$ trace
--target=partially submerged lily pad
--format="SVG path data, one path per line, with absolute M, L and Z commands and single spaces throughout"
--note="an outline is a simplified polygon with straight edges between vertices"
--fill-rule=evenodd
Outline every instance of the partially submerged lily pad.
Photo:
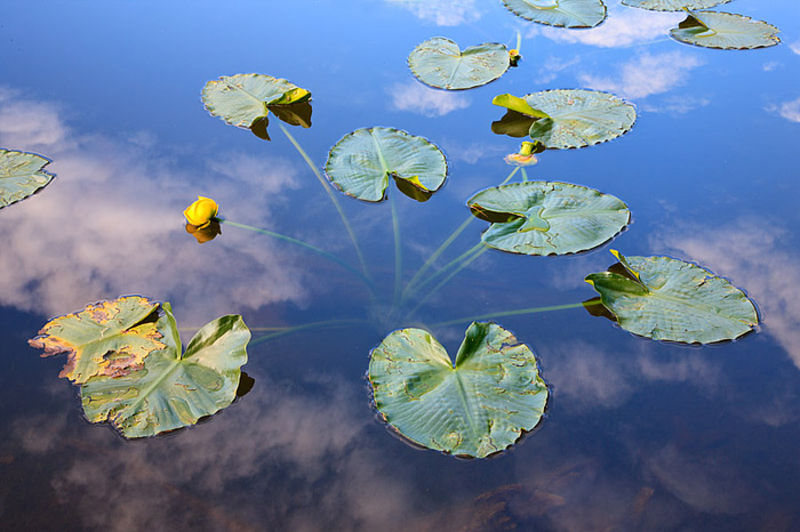
M 543 24 L 569 28 L 590 28 L 598 25 L 606 18 L 607 8 L 601 0 L 503 0 L 504 4 L 510 11 L 524 19 Z
M 617 251 L 611 250 L 625 270 L 626 275 L 610 271 L 591 274 L 585 278 L 600 294 L 603 305 L 613 314 L 622 328 L 635 334 L 658 340 L 703 344 L 734 339 L 751 331 L 759 323 L 755 307 L 743 292 L 724 279 L 697 265 L 667 257 L 626 257 Z
M 623 5 L 655 11 L 681 11 L 699 9 L 705 9 L 730 2 L 732 0 L 621 0 Z
M 587 187 L 559 182 L 534 181 L 497 186 L 480 192 L 467 201 L 474 215 L 494 223 L 482 234 L 482 241 L 488 246 L 505 251 L 530 255 L 568 254 L 591 249 L 609 241 L 626 226 L 630 219 L 630 212 L 625 204 L 614 196 Z
M 441 37 L 434 37 L 418 45 L 410 54 L 408 60 L 409 66 L 414 74 L 421 82 L 436 88 L 452 90 L 468 89 L 484 85 L 502 76 L 510 66 L 509 52 L 505 45 L 496 43 L 486 43 L 461 50 L 454 41 Z
M 45 348 L 45 355 L 67 351 L 69 358 L 60 376 L 68 378 L 80 386 L 84 412 L 91 422 L 109 421 L 127 438 L 144 437 L 195 424 L 201 417 L 208 416 L 228 406 L 234 400 L 240 377 L 240 367 L 247 361 L 246 346 L 251 334 L 238 315 L 223 316 L 206 325 L 194 336 L 183 354 L 176 323 L 168 303 L 160 304 L 141 297 L 130 296 L 91 305 L 76 313 L 56 318 L 44 326 L 39 336 L 29 342 L 33 347 Z
M 508 94 L 499 95 L 492 100 L 494 104 L 510 110 L 501 120 L 492 124 L 492 132 L 518 137 L 524 135 L 525 128 L 531 138 L 544 144 L 547 148 L 558 149 L 579 148 L 604 142 L 619 137 L 631 129 L 636 119 L 636 112 L 634 106 L 612 94 L 604 92 L 584 89 L 562 89 L 542 91 L 519 97 Z
M 220 118 L 230 125 L 248 129 L 261 138 L 270 140 L 266 130 L 268 123 L 268 115 L 271 110 L 278 118 L 291 125 L 299 125 L 306 128 L 311 126 L 311 108 L 308 103 L 311 97 L 311 93 L 286 80 L 262 74 L 238 74 L 231 76 L 223 76 L 218 80 L 208 81 L 202 92 L 202 99 L 209 113 Z
M 708 48 L 725 49 L 752 49 L 773 46 L 779 43 L 778 28 L 765 22 L 752 19 L 743 15 L 709 11 L 690 11 L 684 21 L 680 23 L 678 27 L 670 30 L 671 36 L 677 40 L 685 43 Z
M 511 333 L 497 324 L 472 322 L 453 363 L 444 348 L 426 331 L 413 328 L 393 331 L 371 353 L 368 376 L 372 386 L 376 407 L 387 422 L 409 440 L 428 448 L 458 455 L 481 458 L 508 448 L 526 431 L 532 430 L 539 422 L 543 414 L 548 395 L 547 387 L 539 375 L 535 355 L 525 344 L 521 344 Z
M 50 160 L 36 154 L 10 150 L 0 149 L 0 209 L 27 198 L 50 183 L 54 176 L 42 169 L 49 164 Z
M 412 135 L 404 131 L 391 128 L 376 127 L 359 129 L 345 136 L 332 147 L 325 167 L 326 173 L 333 184 L 346 194 L 365 201 L 376 202 L 383 200 L 391 177 L 417 190 L 424 195 L 429 195 L 441 187 L 447 177 L 447 164 L 443 153 L 434 145 L 424 138 Z

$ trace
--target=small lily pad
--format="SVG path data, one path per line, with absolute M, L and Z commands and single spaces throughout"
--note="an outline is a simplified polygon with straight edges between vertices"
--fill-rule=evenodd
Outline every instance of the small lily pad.
M 443 153 L 434 145 L 424 138 L 412 135 L 404 131 L 391 128 L 376 127 L 359 129 L 345 136 L 332 147 L 325 167 L 326 173 L 333 184 L 346 194 L 365 201 L 376 202 L 383 200 L 391 177 L 417 190 L 427 197 L 441 187 L 447 177 L 447 164 Z
M 424 330 L 412 328 L 393 331 L 371 353 L 368 375 L 377 409 L 388 423 L 409 440 L 427 448 L 457 455 L 482 458 L 505 449 L 514 444 L 523 432 L 531 430 L 541 421 L 548 395 L 547 386 L 539 375 L 535 356 L 527 346 L 521 343 L 508 331 L 496 324 L 472 322 L 453 363 L 443 346 Z
M 493 133 L 519 137 L 527 126 L 527 133 L 532 139 L 540 142 L 549 149 L 566 149 L 583 147 L 600 143 L 619 137 L 631 129 L 636 119 L 635 107 L 615 95 L 605 92 L 582 89 L 563 89 L 542 91 L 526 95 L 521 98 L 506 94 L 496 96 L 492 103 L 510 110 L 501 120 L 492 124 Z
M 623 5 L 655 11 L 680 11 L 700 9 L 705 9 L 730 2 L 732 0 L 621 0 Z
M 611 250 L 624 268 L 625 274 L 610 271 L 588 275 L 586 279 L 600 294 L 603 305 L 613 314 L 622 328 L 638 335 L 658 340 L 704 344 L 734 339 L 751 331 L 758 323 L 758 316 L 754 305 L 743 292 L 724 279 L 697 265 L 667 257 L 626 257 L 617 251 Z
M 598 25 L 606 18 L 607 8 L 601 0 L 503 0 L 507 9 L 524 19 L 543 24 L 554 26 L 570 28 L 590 28 Z
M 42 169 L 52 161 L 36 154 L 0 149 L 0 209 L 27 198 L 50 183 L 54 176 Z
M 592 249 L 610 240 L 630 222 L 630 212 L 625 204 L 614 196 L 587 187 L 559 182 L 534 181 L 497 186 L 480 192 L 467 201 L 474 215 L 494 223 L 482 234 L 482 241 L 488 246 L 505 251 L 530 255 L 559 255 Z
M 690 11 L 686 19 L 676 28 L 670 30 L 671 36 L 677 40 L 685 43 L 708 48 L 725 49 L 753 49 L 773 46 L 779 43 L 778 28 L 765 22 L 752 19 L 743 15 L 709 11 Z
M 496 43 L 486 43 L 461 50 L 457 44 L 448 38 L 436 37 L 419 44 L 411 53 L 408 59 L 409 66 L 416 77 L 425 84 L 439 89 L 460 90 L 481 86 L 497 79 L 505 73 L 510 64 L 509 52 L 505 45 Z

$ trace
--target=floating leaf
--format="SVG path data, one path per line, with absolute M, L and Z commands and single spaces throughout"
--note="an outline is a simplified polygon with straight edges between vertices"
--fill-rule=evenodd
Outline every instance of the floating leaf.
M 291 125 L 300 125 L 307 128 L 311 126 L 311 108 L 308 102 L 311 96 L 310 92 L 297 86 L 286 80 L 260 74 L 238 74 L 231 76 L 223 76 L 218 80 L 208 81 L 202 92 L 202 99 L 209 113 L 222 119 L 228 124 L 243 128 L 248 128 L 261 138 L 270 140 L 266 130 L 268 123 L 267 116 L 270 110 L 280 119 Z
M 467 201 L 475 216 L 494 222 L 482 235 L 482 241 L 488 246 L 505 251 L 530 255 L 541 255 L 573 253 L 594 248 L 609 240 L 623 229 L 630 221 L 630 212 L 625 204 L 614 196 L 601 193 L 591 188 L 559 182 L 535 181 L 497 186 L 480 192 Z
M 482 458 L 511 446 L 523 432 L 532 430 L 541 419 L 548 396 L 547 387 L 539 375 L 534 354 L 508 331 L 493 323 L 472 322 L 453 364 L 445 349 L 427 331 L 411 328 L 392 332 L 371 353 L 368 376 L 373 390 L 376 407 L 387 422 L 410 440 L 428 448 L 454 454 Z
M 635 107 L 610 93 L 581 89 L 538 91 L 520 98 L 501 95 L 492 100 L 494 104 L 511 110 L 502 119 L 492 124 L 492 130 L 496 133 L 519 137 L 527 126 L 527 135 L 552 149 L 579 148 L 611 140 L 629 131 L 636 119 Z M 530 107 L 532 111 L 524 111 L 525 104 Z
M 622 4 L 627 6 L 656 11 L 679 11 L 699 9 L 705 9 L 730 2 L 732 0 L 622 0 Z
M 229 405 L 235 397 L 240 378 L 240 367 L 247 361 L 246 346 L 251 334 L 238 315 L 223 316 L 204 326 L 192 339 L 182 356 L 179 334 L 169 303 L 158 304 L 144 298 L 132 296 L 91 305 L 82 311 L 52 321 L 45 326 L 40 336 L 30 341 L 32 346 L 44 348 L 47 355 L 66 350 L 71 356 L 62 374 L 80 385 L 84 412 L 91 422 L 109 421 L 127 438 L 150 436 L 194 424 L 202 417 L 211 415 Z
M 425 139 L 394 128 L 375 127 L 359 129 L 345 136 L 331 149 L 325 169 L 330 180 L 344 193 L 362 200 L 374 202 L 383 200 L 390 177 L 403 182 L 425 194 L 432 193 L 440 188 L 447 176 L 447 165 L 444 155 L 437 147 Z
M 413 73 L 421 82 L 436 88 L 452 90 L 468 89 L 484 85 L 502 76 L 510 66 L 510 57 L 507 49 L 503 44 L 489 43 L 469 47 L 462 51 L 456 43 L 443 37 L 434 37 L 418 45 L 409 55 L 408 62 Z
M 0 209 L 27 198 L 50 183 L 54 175 L 42 170 L 51 161 L 36 154 L 0 149 Z
M 752 330 L 758 323 L 758 317 L 754 305 L 743 292 L 724 279 L 694 264 L 666 257 L 626 257 L 616 251 L 612 250 L 625 270 L 625 274 L 610 271 L 587 275 L 586 280 L 600 293 L 603 305 L 614 315 L 622 328 L 635 334 L 658 340 L 703 344 L 736 338 Z
M 570 28 L 589 28 L 599 25 L 606 17 L 607 10 L 605 4 L 600 0 L 503 0 L 506 7 L 515 14 L 527 20 L 548 25 Z
M 672 37 L 681 42 L 709 48 L 724 49 L 752 49 L 773 46 L 779 43 L 778 28 L 770 24 L 737 14 L 707 11 L 690 11 L 686 19 L 676 28 L 670 30 Z

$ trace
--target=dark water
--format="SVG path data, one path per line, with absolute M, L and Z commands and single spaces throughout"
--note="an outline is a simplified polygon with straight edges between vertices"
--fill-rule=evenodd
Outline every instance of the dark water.
M 567 31 L 525 23 L 494 2 L 433 0 L 320 2 L 6 2 L 0 28 L 0 147 L 45 153 L 58 177 L 43 193 L 0 212 L 0 326 L 5 339 L 0 356 L 0 521 L 6 529 L 381 530 L 800 530 L 800 273 L 797 142 L 800 131 L 800 10 L 794 0 L 738 0 L 720 9 L 769 21 L 782 29 L 780 46 L 756 51 L 721 51 L 684 46 L 664 36 L 681 17 L 610 5 L 609 20 L 593 31 Z M 502 181 L 511 169 L 501 160 L 519 141 L 491 134 L 489 124 L 504 114 L 489 101 L 499 93 L 523 94 L 549 88 L 591 87 L 615 92 L 638 105 L 639 119 L 632 132 L 610 143 L 580 150 L 543 153 L 529 177 L 579 183 L 616 195 L 630 205 L 634 223 L 610 244 L 578 256 L 538 258 L 486 252 L 406 319 L 384 319 L 357 278 L 334 264 L 267 237 L 225 226 L 219 239 L 200 246 L 183 230 L 181 211 L 198 193 L 218 199 L 226 218 L 304 238 L 356 264 L 354 251 L 332 204 L 274 120 L 270 144 L 208 115 L 198 96 L 206 80 L 247 71 L 286 78 L 313 92 L 313 128 L 291 130 L 319 167 L 338 138 L 357 127 L 392 126 L 429 138 L 444 149 L 451 169 L 446 187 L 423 205 L 392 191 L 399 214 L 405 281 L 468 214 L 464 201 L 476 191 Z M 488 460 L 467 461 L 413 448 L 389 433 L 375 415 L 364 376 L 370 351 L 392 328 L 427 326 L 452 353 L 469 322 L 446 326 L 434 324 L 477 314 L 582 301 L 595 295 L 582 277 L 613 264 L 609 246 L 632 255 L 666 254 L 704 265 L 746 290 L 764 318 L 760 330 L 738 341 L 700 348 L 639 339 L 581 308 L 498 319 L 534 350 L 552 394 L 544 422 L 511 450 Z M 222 314 L 241 313 L 257 339 L 273 328 L 333 319 L 370 318 L 367 324 L 311 329 L 252 344 L 245 370 L 256 382 L 250 393 L 197 427 L 146 440 L 126 442 L 107 426 L 85 422 L 75 388 L 57 375 L 63 359 L 43 359 L 25 343 L 50 317 L 124 294 L 142 294 L 172 303 L 186 341 L 200 325 Z M 404 60 L 415 44 L 439 34 L 465 46 L 491 40 L 513 44 L 515 28 L 523 31 L 522 65 L 488 86 L 455 94 L 429 90 L 414 80 Z M 369 205 L 340 196 L 384 299 L 391 297 L 395 272 L 390 204 Z M 477 243 L 485 222 L 475 221 L 445 254 L 439 266 Z

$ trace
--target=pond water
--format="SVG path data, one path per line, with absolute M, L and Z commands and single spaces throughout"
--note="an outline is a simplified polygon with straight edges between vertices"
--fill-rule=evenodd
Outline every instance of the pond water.
M 0 146 L 47 155 L 56 178 L 43 192 L 0 211 L 0 326 L 6 339 L 0 351 L 0 520 L 6 529 L 379 530 L 796 530 L 800 528 L 800 224 L 797 140 L 800 129 L 800 9 L 794 0 L 738 0 L 719 8 L 773 23 L 781 29 L 782 44 L 761 50 L 725 51 L 682 45 L 666 35 L 684 16 L 633 9 L 610 0 L 607 21 L 593 30 L 556 29 L 523 21 L 497 2 L 382 0 L 266 2 L 52 2 L 36 5 L 14 0 L 5 4 L 2 26 L 3 65 L 0 77 Z M 199 194 L 217 199 L 225 218 L 303 239 L 357 267 L 358 259 L 335 207 L 273 118 L 268 142 L 209 115 L 199 97 L 206 81 L 248 71 L 285 78 L 313 92 L 312 128 L 288 128 L 319 169 L 340 137 L 361 127 L 389 126 L 428 138 L 444 150 L 450 167 L 447 184 L 427 202 L 414 202 L 390 186 L 401 237 L 401 281 L 407 282 L 444 239 L 470 215 L 464 202 L 477 191 L 500 183 L 511 170 L 502 157 L 518 149 L 520 140 L 493 134 L 489 125 L 504 114 L 491 98 L 554 88 L 592 88 L 613 92 L 638 106 L 634 130 L 611 142 L 577 150 L 544 151 L 527 176 L 585 185 L 620 197 L 632 211 L 632 224 L 612 241 L 587 253 L 538 258 L 490 250 L 471 263 L 409 314 L 389 311 L 397 273 L 391 202 L 369 204 L 337 194 L 377 286 L 379 301 L 373 301 L 359 278 L 331 261 L 280 240 L 223 224 L 221 236 L 201 246 L 185 232 L 181 212 Z M 760 309 L 761 326 L 739 340 L 700 347 L 639 338 L 580 308 L 494 318 L 534 351 L 551 396 L 542 423 L 507 451 L 483 460 L 465 460 L 410 445 L 390 431 L 374 409 L 366 374 L 370 352 L 392 329 L 426 327 L 453 354 L 473 316 L 588 300 L 597 294 L 582 279 L 615 263 L 609 248 L 631 255 L 666 255 L 701 264 L 746 291 Z M 254 334 L 244 371 L 255 381 L 251 390 L 223 411 L 190 428 L 147 439 L 125 440 L 108 425 L 85 420 L 76 388 L 58 376 L 64 356 L 44 358 L 26 343 L 49 318 L 128 293 L 171 302 L 185 343 L 201 325 L 223 314 L 241 314 Z M 441 34 L 465 46 L 489 41 L 515 45 L 517 29 L 522 34 L 522 62 L 493 83 L 469 91 L 439 92 L 416 81 L 405 62 L 419 42 Z M 439 268 L 476 244 L 488 224 L 475 219 L 434 265 Z M 331 320 L 343 321 L 294 331 L 284 329 Z

